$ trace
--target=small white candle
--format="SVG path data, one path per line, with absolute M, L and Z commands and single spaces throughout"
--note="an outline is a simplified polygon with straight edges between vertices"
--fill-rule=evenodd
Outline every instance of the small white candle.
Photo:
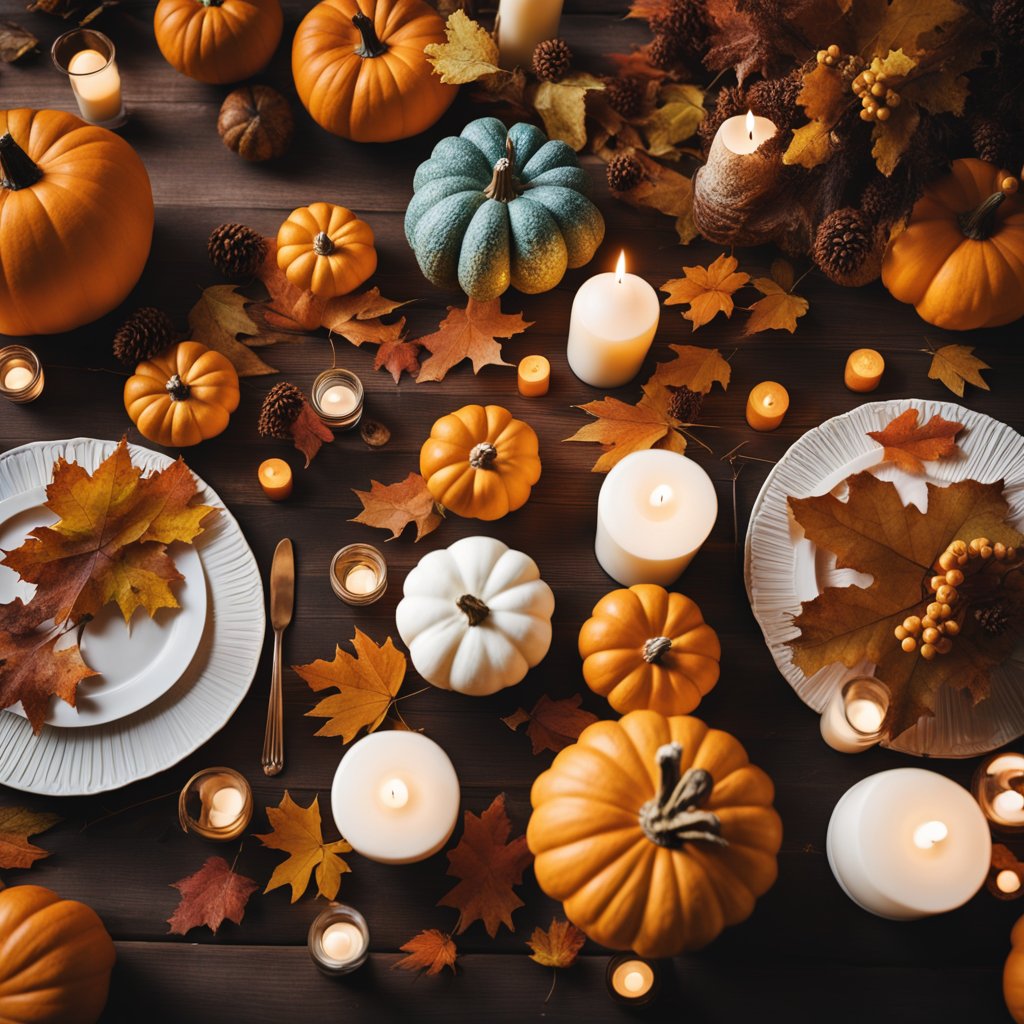
M 319 401 L 324 413 L 331 418 L 340 418 L 348 415 L 354 411 L 357 405 L 357 399 L 354 390 L 338 383 L 326 389 L 320 397 Z
M 72 56 L 68 64 L 68 70 L 72 87 L 83 119 L 93 123 L 104 123 L 117 119 L 122 111 L 121 84 L 116 62 L 94 49 L 83 49 Z
M 20 390 L 30 384 L 34 376 L 32 371 L 28 368 L 24 366 L 16 366 L 6 372 L 4 379 L 4 387 L 9 390 L 15 391 Z
M 354 594 L 364 595 L 373 592 L 379 584 L 379 576 L 373 568 L 365 564 L 357 564 L 345 574 L 344 583 L 345 589 Z
M 991 756 L 983 762 L 976 773 L 972 788 L 983 812 L 995 825 L 1012 830 L 1021 829 L 1024 825 L 1024 793 L 1020 792 L 1024 784 L 1024 756 L 1015 752 L 1007 752 Z
M 725 120 L 718 130 L 717 137 L 730 152 L 737 155 L 745 155 L 753 153 L 766 141 L 772 138 L 776 133 L 777 129 L 775 124 L 767 118 L 756 116 L 749 109 L 745 115 L 738 115 Z
M 500 0 L 496 22 L 496 36 L 500 53 L 499 62 L 503 68 L 512 69 L 516 67 L 531 69 L 533 52 L 538 43 L 557 37 L 564 0 Z
M 612 468 L 601 487 L 598 503 L 595 551 L 603 570 L 625 587 L 640 583 L 670 584 L 681 574 L 708 536 L 717 516 L 717 497 L 711 479 L 694 461 L 676 453 L 660 449 L 630 453 Z
M 342 962 L 353 960 L 360 956 L 364 948 L 364 938 L 362 932 L 352 922 L 339 922 L 329 926 L 324 930 L 321 940 L 321 944 L 325 955 L 332 960 Z
M 213 793 L 210 799 L 210 807 L 208 815 L 208 824 L 214 828 L 222 828 L 230 826 L 236 821 L 244 806 L 245 799 L 241 791 L 233 786 L 224 786 Z
M 567 359 L 574 374 L 590 386 L 612 388 L 624 385 L 637 375 L 653 341 L 660 320 L 660 303 L 653 287 L 643 279 L 625 271 L 625 252 L 619 258 L 615 272 L 603 273 L 590 278 L 577 291 L 572 307 L 567 346 Z

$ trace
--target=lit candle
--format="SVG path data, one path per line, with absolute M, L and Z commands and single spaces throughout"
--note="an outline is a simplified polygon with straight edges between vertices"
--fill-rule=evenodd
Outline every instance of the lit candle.
M 330 959 L 342 963 L 356 958 L 362 953 L 364 946 L 364 941 L 362 933 L 353 923 L 345 921 L 333 924 L 326 928 L 321 939 L 324 954 Z
M 336 903 L 332 903 L 313 920 L 308 933 L 307 948 L 312 958 L 321 971 L 329 975 L 343 975 L 353 972 L 367 960 L 369 953 L 369 929 L 363 916 L 352 907 Z
M 207 819 L 211 828 L 223 828 L 230 827 L 238 818 L 244 808 L 245 798 L 242 792 L 232 785 L 226 785 L 215 790 L 210 798 Z
M 972 785 L 972 791 L 984 814 L 994 825 L 1006 831 L 1024 830 L 1024 756 L 1013 751 L 991 755 L 981 763 L 975 773 Z
M 550 363 L 545 357 L 538 355 L 530 355 L 521 360 L 518 366 L 518 392 L 525 397 L 539 397 L 547 394 L 550 386 Z
M 572 307 L 567 346 L 567 356 L 570 367 L 575 375 L 589 385 L 602 388 L 612 388 L 624 385 L 636 376 L 648 352 L 659 323 L 660 305 L 656 292 L 644 279 L 625 271 L 625 252 L 619 256 L 615 272 L 599 274 L 587 280 L 576 293 Z
M 383 863 L 400 864 L 422 860 L 439 851 L 450 838 L 458 818 L 460 798 L 459 782 L 450 760 L 438 744 L 419 733 L 393 731 L 368 735 L 351 746 L 341 760 L 332 786 L 332 812 L 339 831 L 359 854 Z
M 696 463 L 682 455 L 664 450 L 649 450 L 630 454 L 618 462 L 607 475 L 599 493 L 595 549 L 597 558 L 605 572 L 625 587 L 641 583 L 670 584 L 681 574 L 709 535 L 717 515 L 717 497 L 711 479 Z
M 44 387 L 44 377 L 42 367 L 35 352 L 21 345 L 10 345 L 0 348 L 0 393 L 11 402 L 22 404 L 33 401 L 41 395 Z
M 250 786 L 244 776 L 231 768 L 210 768 L 196 773 L 184 786 L 179 796 L 179 822 L 185 832 L 192 832 L 207 839 L 226 842 L 237 838 L 248 826 L 252 813 L 252 795 Z
M 850 391 L 866 393 L 874 390 L 879 386 L 885 367 L 884 359 L 876 350 L 864 348 L 853 351 L 848 358 L 845 369 L 844 378 L 845 385 Z
M 656 991 L 657 977 L 651 963 L 631 955 L 622 955 L 611 958 L 606 973 L 606 979 L 610 993 L 616 1000 L 638 1006 L 651 1001 Z
M 869 677 L 858 677 L 849 681 L 837 689 L 822 713 L 820 723 L 822 737 L 830 747 L 845 753 L 859 753 L 877 744 L 882 737 L 882 727 L 890 702 L 890 692 L 884 683 Z
M 996 874 L 995 884 L 999 892 L 1008 895 L 1016 893 L 1021 889 L 1022 882 L 1020 877 L 1017 872 L 1011 869 L 1003 869 Z
M 321 396 L 320 401 L 324 413 L 331 418 L 337 418 L 346 416 L 353 412 L 357 405 L 357 396 L 351 388 L 341 384 L 337 384 L 326 389 Z
M 387 587 L 387 565 L 379 550 L 368 544 L 353 544 L 340 549 L 332 559 L 330 569 L 330 583 L 336 595 L 348 604 L 359 606 L 373 603 L 383 595 Z
M 993 851 L 986 819 L 967 791 L 939 774 L 915 768 L 901 768 L 870 776 L 849 789 L 836 805 L 829 824 L 826 843 L 829 862 L 836 879 L 848 896 L 864 909 L 879 916 L 896 920 L 910 920 L 955 909 L 970 899 L 986 881 Z
M 379 577 L 376 571 L 370 566 L 364 563 L 360 563 L 348 570 L 345 575 L 345 588 L 353 594 L 364 595 L 371 593 L 378 586 Z
M 539 42 L 557 38 L 563 0 L 500 0 L 495 25 L 496 37 L 500 53 L 499 62 L 504 69 L 520 68 L 531 69 L 533 52 Z
M 9 390 L 17 391 L 22 389 L 32 382 L 34 375 L 32 371 L 26 366 L 20 365 L 16 365 L 6 372 L 4 379 L 4 387 Z
M 750 392 L 746 408 L 746 418 L 749 426 L 756 430 L 764 432 L 774 430 L 781 425 L 789 406 L 789 396 L 787 390 L 781 384 L 771 381 L 766 381 L 755 386 Z
M 333 367 L 318 375 L 313 384 L 310 395 L 310 404 L 312 409 L 325 424 L 335 430 L 346 430 L 355 427 L 362 417 L 364 400 L 364 390 L 361 380 L 352 372 L 343 368 Z
M 267 497 L 274 501 L 280 501 L 285 499 L 291 494 L 293 486 L 293 476 L 291 468 L 283 459 L 273 458 L 262 462 L 258 471 L 258 479 Z

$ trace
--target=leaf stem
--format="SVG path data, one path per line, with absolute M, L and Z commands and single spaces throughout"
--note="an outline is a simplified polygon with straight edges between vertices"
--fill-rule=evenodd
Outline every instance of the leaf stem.
M 172 791 L 137 802 L 107 813 L 95 819 L 85 822 L 80 830 L 80 833 L 85 831 L 94 825 L 127 812 L 152 803 L 177 795 L 177 791 Z

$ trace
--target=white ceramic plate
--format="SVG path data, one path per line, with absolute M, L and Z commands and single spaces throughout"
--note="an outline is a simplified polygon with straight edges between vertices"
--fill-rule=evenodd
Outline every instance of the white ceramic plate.
M 746 538 L 745 577 L 750 604 L 779 669 L 805 703 L 820 713 L 836 689 L 852 676 L 870 674 L 874 667 L 869 661 L 849 669 L 835 663 L 808 677 L 794 665 L 787 642 L 799 635 L 792 623 L 801 606 L 829 586 L 870 585 L 871 577 L 848 570 L 836 570 L 834 556 L 810 543 L 788 512 L 787 498 L 823 494 L 837 487 L 851 474 L 867 469 L 896 486 L 903 501 L 925 507 L 927 482 L 941 486 L 969 478 L 988 483 L 1002 479 L 1012 521 L 1019 527 L 1024 523 L 1024 437 L 1005 424 L 952 403 L 905 399 L 867 404 L 823 423 L 800 438 L 771 471 L 754 505 Z M 916 726 L 886 745 L 903 752 L 922 756 L 969 757 L 990 751 L 1024 734 L 1024 647 L 1022 643 L 1008 661 L 993 671 L 990 697 L 971 709 L 957 691 L 939 690 L 934 717 L 922 717 Z M 936 413 L 965 424 L 958 456 L 927 463 L 925 477 L 913 477 L 888 464 L 880 464 L 881 449 L 865 432 L 880 429 L 910 406 L 918 409 L 921 423 Z
M 206 573 L 207 612 L 198 647 L 186 670 L 167 691 L 136 712 L 106 724 L 74 729 L 45 727 L 37 738 L 24 718 L 9 711 L 0 712 L 0 785 L 51 796 L 85 795 L 112 790 L 171 767 L 207 741 L 229 720 L 248 690 L 260 656 L 265 628 L 264 598 L 258 567 L 236 521 L 210 486 L 197 478 L 199 501 L 223 509 L 194 545 Z M 33 443 L 0 454 L 0 500 L 45 486 L 50 481 L 55 460 L 60 457 L 77 462 L 91 473 L 114 448 L 115 442 L 81 438 L 72 440 Z M 146 471 L 165 468 L 172 460 L 165 455 L 131 445 L 132 461 Z
M 174 544 L 167 550 L 185 579 L 172 586 L 180 608 L 160 610 L 153 619 L 140 610 L 127 627 L 117 606 L 109 603 L 83 629 L 80 644 L 84 662 L 100 675 L 86 679 L 78 686 L 76 708 L 57 698 L 51 700 L 45 724 L 57 727 L 78 728 L 103 724 L 140 710 L 169 689 L 186 670 L 199 645 L 205 624 L 207 605 L 206 583 L 200 558 L 193 545 Z M 41 486 L 0 501 L 0 550 L 9 551 L 19 546 L 34 527 L 54 523 L 58 518 L 44 506 L 46 489 Z M 16 571 L 0 565 L 0 604 L 20 597 L 27 602 L 35 593 L 35 586 L 21 581 Z M 77 638 L 73 630 L 58 643 L 58 649 L 73 644 Z M 20 702 L 9 709 L 24 716 Z

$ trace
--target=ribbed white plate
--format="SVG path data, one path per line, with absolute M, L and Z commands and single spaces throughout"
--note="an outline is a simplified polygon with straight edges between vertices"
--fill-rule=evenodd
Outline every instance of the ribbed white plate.
M 802 606 L 828 586 L 870 585 L 871 577 L 848 570 L 836 570 L 834 556 L 809 542 L 788 511 L 787 498 L 824 494 L 840 486 L 849 475 L 872 467 L 878 478 L 893 481 L 903 501 L 925 507 L 927 482 L 941 486 L 969 478 L 985 483 L 1002 479 L 1012 521 L 1020 528 L 1024 520 L 1024 437 L 1005 424 L 952 403 L 905 399 L 867 404 L 823 423 L 796 441 L 770 473 L 752 509 L 745 550 L 745 579 L 751 606 L 779 670 L 806 704 L 820 713 L 836 690 L 851 677 L 872 673 L 873 665 L 867 661 L 851 669 L 835 663 L 808 677 L 794 665 L 788 642 L 800 634 L 792 622 Z M 918 756 L 969 757 L 990 751 L 1024 734 L 1024 647 L 1022 643 L 1009 660 L 993 671 L 990 697 L 972 708 L 960 693 L 944 688 L 937 695 L 934 717 L 922 717 L 916 726 L 885 746 Z M 966 424 L 959 440 L 961 455 L 928 463 L 925 478 L 911 476 L 888 464 L 880 464 L 882 450 L 865 432 L 880 429 L 909 407 L 917 408 L 922 424 L 935 414 Z
M 166 693 L 140 711 L 105 725 L 70 730 L 45 726 L 37 738 L 24 718 L 6 711 L 0 713 L 0 784 L 20 790 L 54 796 L 86 795 L 115 789 L 170 767 L 198 748 L 226 724 L 247 692 L 258 664 L 265 628 L 263 591 L 257 564 L 236 520 L 211 488 L 197 477 L 198 501 L 223 509 L 195 543 L 205 570 L 208 589 L 206 625 L 196 653 L 186 671 Z M 56 458 L 62 457 L 93 471 L 117 446 L 111 441 L 80 438 L 71 440 L 33 443 L 0 454 L 0 500 L 49 483 Z M 132 462 L 149 472 L 171 464 L 169 456 L 131 445 Z

